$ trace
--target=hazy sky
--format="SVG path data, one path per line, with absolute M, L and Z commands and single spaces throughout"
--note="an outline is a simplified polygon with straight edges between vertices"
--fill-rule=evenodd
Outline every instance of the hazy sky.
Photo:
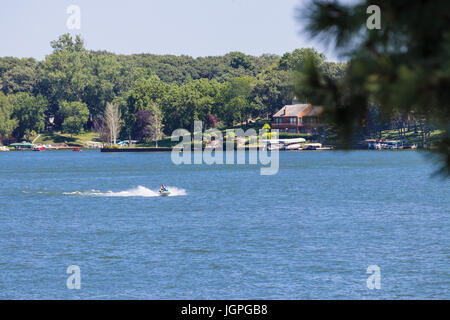
M 314 47 L 323 53 L 323 48 L 310 41 L 306 35 L 300 33 L 301 26 L 295 18 L 295 9 L 306 0 L 2 0 L 0 11 L 0 27 L 2 31 L 0 50 L 0 56 L 33 57 L 42 59 L 52 51 L 49 43 L 63 33 L 81 34 L 85 40 L 87 48 L 127 54 L 134 53 L 146 53 L 200 56 L 221 55 L 231 51 L 241 51 L 248 54 L 257 55 L 268 53 L 282 54 L 295 48 Z M 69 5 L 77 5 L 81 10 L 81 30 L 68 30 L 66 23 L 70 15 L 66 12 Z M 331 51 L 324 51 L 329 59 L 337 60 Z

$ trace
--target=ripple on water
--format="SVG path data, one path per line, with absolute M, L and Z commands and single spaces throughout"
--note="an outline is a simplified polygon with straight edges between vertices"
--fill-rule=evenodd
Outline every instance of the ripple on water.
M 415 152 L 344 152 L 280 153 L 280 172 L 273 176 L 260 176 L 259 166 L 174 166 L 168 154 L 102 154 L 98 152 L 82 152 L 74 161 L 73 152 L 13 153 L 3 156 L 0 172 L 0 299 L 74 298 L 65 286 L 66 267 L 73 264 L 81 267 L 83 286 L 76 298 L 117 299 L 121 298 L 180 299 L 244 299 L 248 298 L 303 299 L 450 299 L 449 242 L 450 182 L 430 178 L 433 167 Z M 367 267 L 373 264 L 381 266 L 382 290 L 371 291 L 366 288 Z M 157 197 L 158 187 L 163 183 L 172 187 L 175 197 Z

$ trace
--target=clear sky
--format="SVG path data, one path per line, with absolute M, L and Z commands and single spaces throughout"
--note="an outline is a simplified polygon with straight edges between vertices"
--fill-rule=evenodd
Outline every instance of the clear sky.
M 0 56 L 33 57 L 41 59 L 51 52 L 50 43 L 63 33 L 81 34 L 85 41 L 88 49 L 101 50 L 124 54 L 137 53 L 146 53 L 200 56 L 221 55 L 231 51 L 239 51 L 256 56 L 265 53 L 283 54 L 296 48 L 313 47 L 326 54 L 329 59 L 337 60 L 333 53 L 314 43 L 305 35 L 300 33 L 301 25 L 295 18 L 296 8 L 307 0 L 2 0 L 0 10 L 0 27 L 2 31 L 0 50 Z M 77 30 L 69 30 L 66 24 L 70 15 L 66 12 L 69 5 L 78 5 L 81 11 L 81 28 Z

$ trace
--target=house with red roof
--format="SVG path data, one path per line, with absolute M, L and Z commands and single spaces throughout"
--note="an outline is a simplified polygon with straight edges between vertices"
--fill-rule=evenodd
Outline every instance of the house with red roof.
M 291 105 L 286 105 L 276 113 L 273 115 L 272 126 L 273 129 L 277 129 L 281 132 L 311 134 L 316 132 L 318 128 L 322 127 L 324 125 L 323 118 L 323 107 L 319 106 L 314 106 L 311 104 L 294 103 Z

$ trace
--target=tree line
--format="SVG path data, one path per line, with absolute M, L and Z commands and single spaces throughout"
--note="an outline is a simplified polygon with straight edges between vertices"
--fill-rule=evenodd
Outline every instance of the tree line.
M 85 130 L 95 130 L 107 137 L 106 132 L 108 114 L 120 115 L 116 137 L 145 141 L 163 133 L 169 134 L 176 128 L 191 129 L 194 120 L 204 121 L 207 126 L 230 126 L 257 118 L 266 118 L 291 101 L 294 95 L 296 70 L 305 62 L 307 56 L 313 56 L 317 67 L 331 78 L 339 78 L 345 73 L 346 64 L 328 62 L 323 54 L 309 48 L 298 49 L 280 56 L 267 54 L 257 57 L 238 52 L 232 52 L 222 56 L 200 57 L 144 54 L 122 55 L 101 51 L 86 50 L 82 37 L 65 34 L 50 43 L 53 51 L 41 61 L 30 58 L 21 59 L 12 57 L 0 58 L 0 138 L 28 139 L 34 134 L 49 130 L 56 130 L 71 134 L 77 134 Z M 300 101 L 308 97 L 297 90 Z

